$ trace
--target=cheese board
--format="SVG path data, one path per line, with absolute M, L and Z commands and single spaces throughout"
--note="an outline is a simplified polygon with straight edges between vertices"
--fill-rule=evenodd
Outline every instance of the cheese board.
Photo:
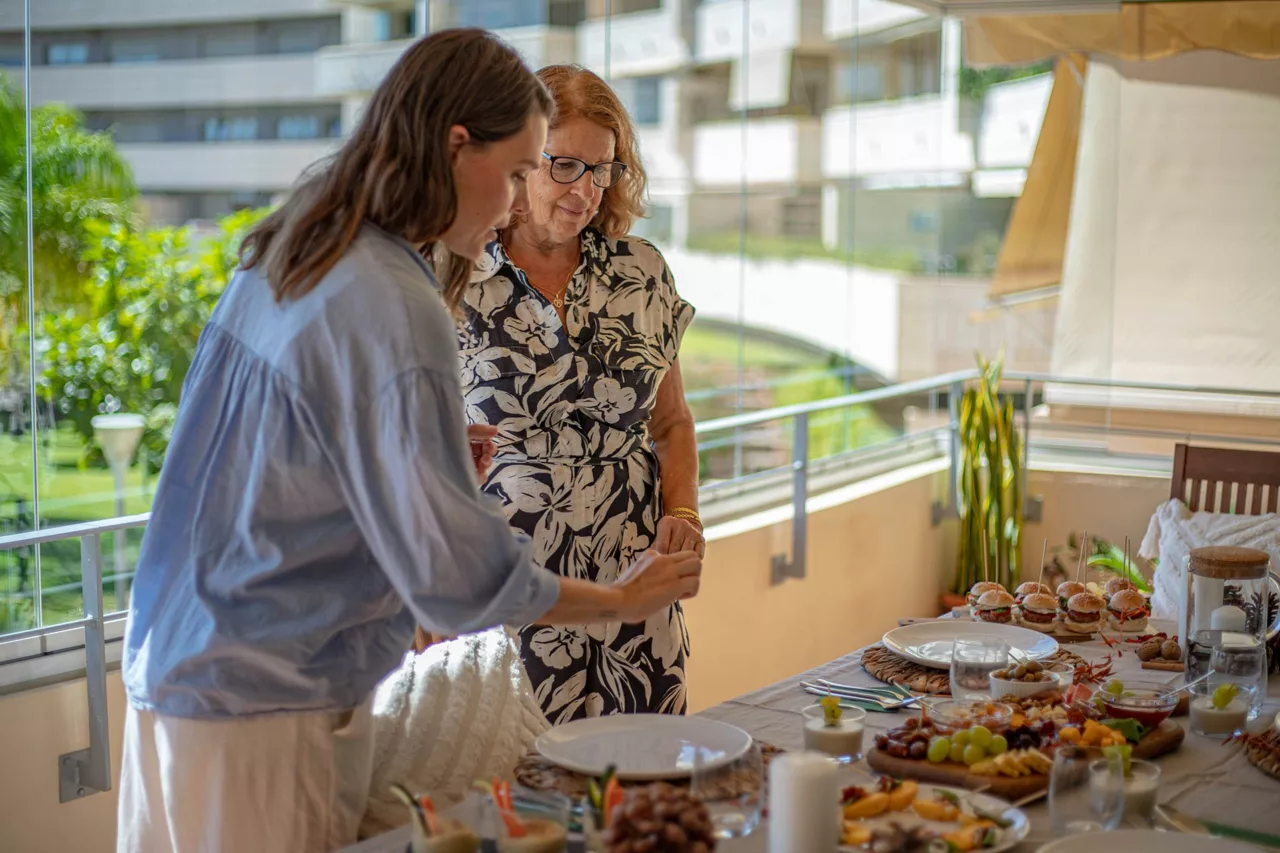
M 894 757 L 878 747 L 868 752 L 867 761 L 872 770 L 898 778 L 936 783 L 954 787 L 972 789 L 988 786 L 991 795 L 1012 801 L 1040 792 L 1048 787 L 1050 776 L 1046 773 L 1035 773 L 1015 777 L 1000 775 L 994 776 L 975 773 L 964 764 L 947 761 L 936 763 L 925 760 Z M 1176 751 L 1185 739 L 1185 730 L 1177 723 L 1166 720 L 1133 745 L 1132 758 L 1151 759 Z

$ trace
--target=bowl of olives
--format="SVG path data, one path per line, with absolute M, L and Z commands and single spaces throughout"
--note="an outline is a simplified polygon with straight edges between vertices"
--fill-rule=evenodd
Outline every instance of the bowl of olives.
M 989 677 L 991 698 L 998 700 L 1007 697 L 1023 698 L 1036 695 L 1060 687 L 1061 682 L 1056 674 L 1048 670 L 1045 665 L 1037 661 L 1029 661 L 992 672 Z

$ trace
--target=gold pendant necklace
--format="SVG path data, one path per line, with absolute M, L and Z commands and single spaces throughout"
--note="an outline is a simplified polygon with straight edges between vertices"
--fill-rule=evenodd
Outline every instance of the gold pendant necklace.
M 561 287 L 556 292 L 551 293 L 541 287 L 529 277 L 528 272 L 524 273 L 525 280 L 557 309 L 564 309 L 564 298 L 576 272 L 577 264 L 575 263 Z M 506 243 L 506 235 L 500 235 L 500 243 L 510 260 L 510 251 Z

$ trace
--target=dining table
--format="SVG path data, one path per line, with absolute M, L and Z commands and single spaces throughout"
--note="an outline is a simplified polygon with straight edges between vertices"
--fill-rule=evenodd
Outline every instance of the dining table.
M 1269 835 L 1280 835 L 1280 782 L 1251 765 L 1240 747 L 1188 732 L 1179 749 L 1156 760 L 1161 770 L 1158 801 L 1192 817 Z M 885 686 L 868 674 L 862 665 L 863 647 L 820 666 L 704 710 L 699 715 L 739 727 L 761 742 L 789 751 L 803 748 L 803 709 L 817 701 L 801 685 L 821 679 L 840 684 L 867 687 Z M 1061 645 L 1092 663 L 1110 659 L 1114 678 L 1181 684 L 1184 673 L 1142 669 L 1135 644 L 1125 642 L 1113 647 L 1096 638 Z M 1030 825 L 1029 835 L 1013 849 L 1018 853 L 1030 853 L 1055 839 L 1046 797 L 1023 808 Z M 349 848 L 343 853 L 404 853 L 408 834 L 404 828 Z M 719 853 L 764 853 L 769 849 L 764 821 L 749 837 L 720 841 Z M 870 749 L 875 733 L 900 726 L 914 712 L 867 713 L 865 742 Z M 1263 731 L 1280 711 L 1280 676 L 1272 676 L 1256 726 Z M 1174 626 L 1153 620 L 1150 629 L 1174 633 Z M 773 853 L 820 853 L 816 851 L 769 851 Z M 1172 718 L 1186 728 L 1187 716 Z M 870 773 L 864 758 L 858 768 Z

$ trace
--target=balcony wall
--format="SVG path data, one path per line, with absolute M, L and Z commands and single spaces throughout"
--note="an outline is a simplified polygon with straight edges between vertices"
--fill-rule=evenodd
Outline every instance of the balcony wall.
M 282 141 L 270 140 L 254 142 L 130 144 L 118 146 L 131 165 L 139 188 L 145 191 L 256 191 L 285 189 L 309 166 L 331 153 L 339 140 Z
M 95 64 L 68 66 L 40 66 L 32 71 L 32 103 L 64 102 L 82 109 L 126 109 L 227 106 L 280 103 L 305 103 L 321 99 L 324 95 L 317 87 L 315 57 L 309 56 L 265 56 L 127 64 Z M 262 87 L 261 82 L 266 79 L 273 81 L 271 87 Z M 20 86 L 22 74 L 15 74 Z
M 865 36 L 928 17 L 928 14 L 905 3 L 888 0 L 825 0 L 824 29 L 826 37 L 832 41 L 857 36 Z
M 609 49 L 608 69 L 611 76 L 631 76 L 657 74 L 682 68 L 689 60 L 689 48 L 681 28 L 680 9 L 676 4 L 669 4 L 658 10 L 625 14 L 614 14 L 607 26 L 603 19 L 589 19 L 578 25 L 576 37 L 578 62 L 599 72 L 605 69 L 606 45 Z
M 938 594 L 950 577 L 955 536 L 954 521 L 935 527 L 930 524 L 930 502 L 945 491 L 946 476 L 940 461 L 903 469 L 811 500 L 807 577 L 774 587 L 768 583 L 771 556 L 789 550 L 790 523 L 788 510 L 774 511 L 710 528 L 701 595 L 686 606 L 693 646 L 689 666 L 691 710 L 695 711 L 763 686 L 876 640 L 902 616 L 936 614 Z M 4 848 L 27 853 L 107 853 L 114 850 L 116 791 L 62 805 L 58 804 L 56 756 L 88 744 L 84 681 L 78 679 L 0 697 L 0 754 L 5 757 L 5 772 L 0 775 L 0 827 L 4 827 Z M 1029 493 L 1044 497 L 1044 521 L 1024 528 L 1024 561 L 1038 561 L 1041 539 L 1057 544 L 1082 527 L 1112 541 L 1141 536 L 1153 507 L 1168 495 L 1168 478 L 1037 470 L 1032 473 Z M 117 671 L 108 674 L 111 759 L 118 775 L 125 700 Z
M 190 24 L 241 19 L 252 20 L 329 15 L 337 13 L 342 8 L 330 0 L 271 0 L 270 4 L 256 0 L 217 0 L 216 4 L 203 0 L 131 0 L 127 3 L 107 2 L 85 2 L 81 0 L 43 0 L 30 3 L 33 29 L 68 29 L 81 30 L 97 27 L 109 28 Z M 5 29 L 12 27 L 21 30 L 24 4 L 21 0 L 0 0 L 0 18 Z
M 764 52 L 806 47 L 825 49 L 826 45 L 822 29 L 823 0 L 726 0 L 718 3 L 699 6 L 696 12 L 696 61 L 706 63 L 737 60 L 744 54 L 744 47 L 750 52 Z
M 888 179 L 896 186 L 930 186 L 959 184 L 975 168 L 974 143 L 971 135 L 959 131 L 959 104 L 955 96 L 922 96 L 924 97 L 835 108 L 827 111 L 823 118 L 822 171 L 827 178 L 858 177 Z
M 390 42 L 338 45 L 321 49 L 316 55 L 316 90 L 328 97 L 366 94 L 372 92 L 407 48 L 414 42 L 413 38 Z M 545 65 L 574 61 L 574 34 L 570 29 L 535 26 L 494 31 L 520 53 L 530 67 L 536 69 Z
M 1053 82 L 1053 74 L 1046 74 L 1021 80 L 995 85 L 988 90 L 984 99 L 978 150 L 978 163 L 983 168 L 1025 168 L 1030 164 L 1039 135 Z
M 748 120 L 745 154 L 743 150 L 743 132 L 739 120 L 701 124 L 694 128 L 693 144 L 694 180 L 700 185 L 737 187 L 744 176 L 748 184 L 789 185 L 800 183 L 815 183 L 821 180 L 820 158 L 822 131 L 820 119 L 781 117 Z
M 390 42 L 332 46 L 321 49 L 315 56 L 317 91 L 326 96 L 342 96 L 372 92 L 412 41 L 407 39 Z

